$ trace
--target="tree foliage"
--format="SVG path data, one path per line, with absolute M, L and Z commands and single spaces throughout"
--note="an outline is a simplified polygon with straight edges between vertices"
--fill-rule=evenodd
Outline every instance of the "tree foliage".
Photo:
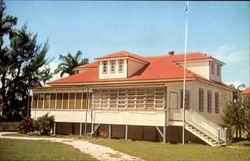
M 82 53 L 81 51 L 78 51 L 75 55 L 74 57 L 71 53 L 69 53 L 66 55 L 62 55 L 62 53 L 59 57 L 59 61 L 60 60 L 63 62 L 61 63 L 60 63 L 55 71 L 55 74 L 60 73 L 61 78 L 64 74 L 67 74 L 72 75 L 76 73 L 76 71 L 74 71 L 74 67 L 75 68 L 80 65 L 88 64 L 88 60 L 87 58 L 81 59 Z
M 17 18 L 12 16 L 5 16 L 4 13 L 5 7 L 4 3 L 0 3 L 0 79 L 1 77 L 0 101 L 3 105 L 3 115 L 7 115 L 8 120 L 16 120 L 21 119 L 21 115 L 26 116 L 28 113 L 29 87 L 41 86 L 41 83 L 44 83 L 52 77 L 50 70 L 46 65 L 48 64 L 47 60 L 45 59 L 48 48 L 47 43 L 43 44 L 37 44 L 37 36 L 27 32 L 27 27 L 25 26 L 18 30 L 13 28 L 17 22 Z
M 29 117 L 25 117 L 20 123 L 18 127 L 18 131 L 22 134 L 28 134 L 26 133 L 30 132 L 34 130 L 33 125 L 33 119 Z
M 35 120 L 29 117 L 25 117 L 20 123 L 18 127 L 19 132 L 24 134 L 37 135 L 49 135 L 54 123 L 54 116 L 49 116 L 49 113 L 46 113 L 46 114 L 37 118 L 37 120 Z
M 239 129 L 243 129 L 247 134 L 249 138 L 250 134 L 250 97 L 248 96 L 242 96 L 241 93 L 241 88 L 242 88 L 246 87 L 243 85 L 241 85 L 237 87 L 233 95 L 233 102 L 229 102 L 224 109 L 224 115 L 222 118 L 227 126 L 232 127 L 230 128 L 234 127 Z
M 41 135 L 49 135 L 54 123 L 54 116 L 49 116 L 49 113 L 46 113 L 46 114 L 37 118 L 37 120 L 34 120 L 33 123 L 34 130 L 39 131 Z

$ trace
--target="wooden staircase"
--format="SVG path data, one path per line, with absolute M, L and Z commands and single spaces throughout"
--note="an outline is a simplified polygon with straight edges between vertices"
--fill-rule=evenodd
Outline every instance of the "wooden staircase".
M 225 127 L 224 129 L 215 123 L 210 120 L 206 119 L 205 117 L 194 111 L 187 111 L 189 110 L 185 111 L 185 129 L 187 130 L 202 140 L 208 144 L 212 146 L 225 146 L 228 144 L 226 143 L 227 137 L 227 130 Z

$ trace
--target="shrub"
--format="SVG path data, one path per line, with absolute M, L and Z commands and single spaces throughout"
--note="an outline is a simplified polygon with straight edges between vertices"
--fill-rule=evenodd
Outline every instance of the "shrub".
M 0 115 L 0 121 L 7 121 L 7 116 L 5 115 Z
M 28 132 L 27 134 L 32 136 L 37 135 L 35 136 L 40 136 L 41 134 L 41 132 L 39 131 L 34 130 L 36 131 Z
M 40 131 L 41 135 L 48 135 L 50 134 L 50 130 L 51 130 L 54 123 L 54 116 L 47 116 L 49 115 L 47 112 L 46 114 L 42 116 L 37 118 L 37 120 L 34 120 L 33 123 L 34 130 Z
M 29 117 L 25 117 L 20 123 L 18 127 L 18 131 L 23 134 L 28 134 L 26 133 L 30 132 L 34 130 L 33 125 L 33 119 Z

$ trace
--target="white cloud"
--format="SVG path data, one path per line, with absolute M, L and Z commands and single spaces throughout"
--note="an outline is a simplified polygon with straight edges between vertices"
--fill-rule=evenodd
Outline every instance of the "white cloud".
M 233 44 L 227 44 L 219 47 L 212 52 L 210 52 L 213 57 L 218 59 L 225 63 L 226 64 L 223 68 L 222 76 L 223 80 L 229 84 L 233 84 L 237 86 L 243 83 L 248 86 L 249 86 L 249 45 L 245 45 L 243 44 L 239 45 Z
M 232 82 L 228 81 L 230 82 L 225 82 L 226 84 L 231 85 L 232 84 L 236 87 L 237 87 L 242 84 L 244 84 L 243 82 L 239 81 L 230 81 Z M 246 85 L 247 84 L 245 84 L 245 85 Z
M 59 63 L 54 62 L 50 62 L 48 65 L 52 73 L 53 71 L 54 73 L 54 71 L 57 67 Z M 48 81 L 51 81 L 56 80 L 61 78 L 60 75 L 60 73 L 56 74 L 52 75 L 54 76 Z M 68 74 L 64 74 L 63 77 L 69 76 L 68 75 Z
M 249 59 L 249 50 L 243 46 L 239 47 L 236 45 L 232 44 L 229 44 L 218 47 L 213 53 L 212 53 L 215 57 L 227 63 L 232 63 L 244 61 Z

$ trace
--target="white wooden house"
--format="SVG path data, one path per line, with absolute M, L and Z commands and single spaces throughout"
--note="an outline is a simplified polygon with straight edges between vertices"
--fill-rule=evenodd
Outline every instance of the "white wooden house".
M 182 137 L 183 117 L 182 101 L 183 93 L 183 76 L 184 70 L 183 63 L 184 55 L 171 53 L 168 55 L 149 57 L 144 57 L 124 51 L 97 58 L 95 62 L 77 67 L 77 74 L 53 81 L 48 83 L 49 87 L 38 87 L 33 89 L 32 117 L 36 118 L 48 112 L 55 117 L 56 124 L 55 125 L 56 133 L 68 134 L 73 133 L 82 135 L 88 133 L 105 137 L 145 140 L 157 140 L 173 142 L 180 142 Z M 232 88 L 221 82 L 221 68 L 224 63 L 212 57 L 202 53 L 187 53 L 187 65 L 185 101 L 185 128 L 186 130 L 185 141 L 197 141 L 201 140 L 211 145 L 222 145 L 226 143 L 226 131 L 223 127 L 223 122 L 221 118 L 222 113 L 224 107 L 227 102 L 232 101 Z

